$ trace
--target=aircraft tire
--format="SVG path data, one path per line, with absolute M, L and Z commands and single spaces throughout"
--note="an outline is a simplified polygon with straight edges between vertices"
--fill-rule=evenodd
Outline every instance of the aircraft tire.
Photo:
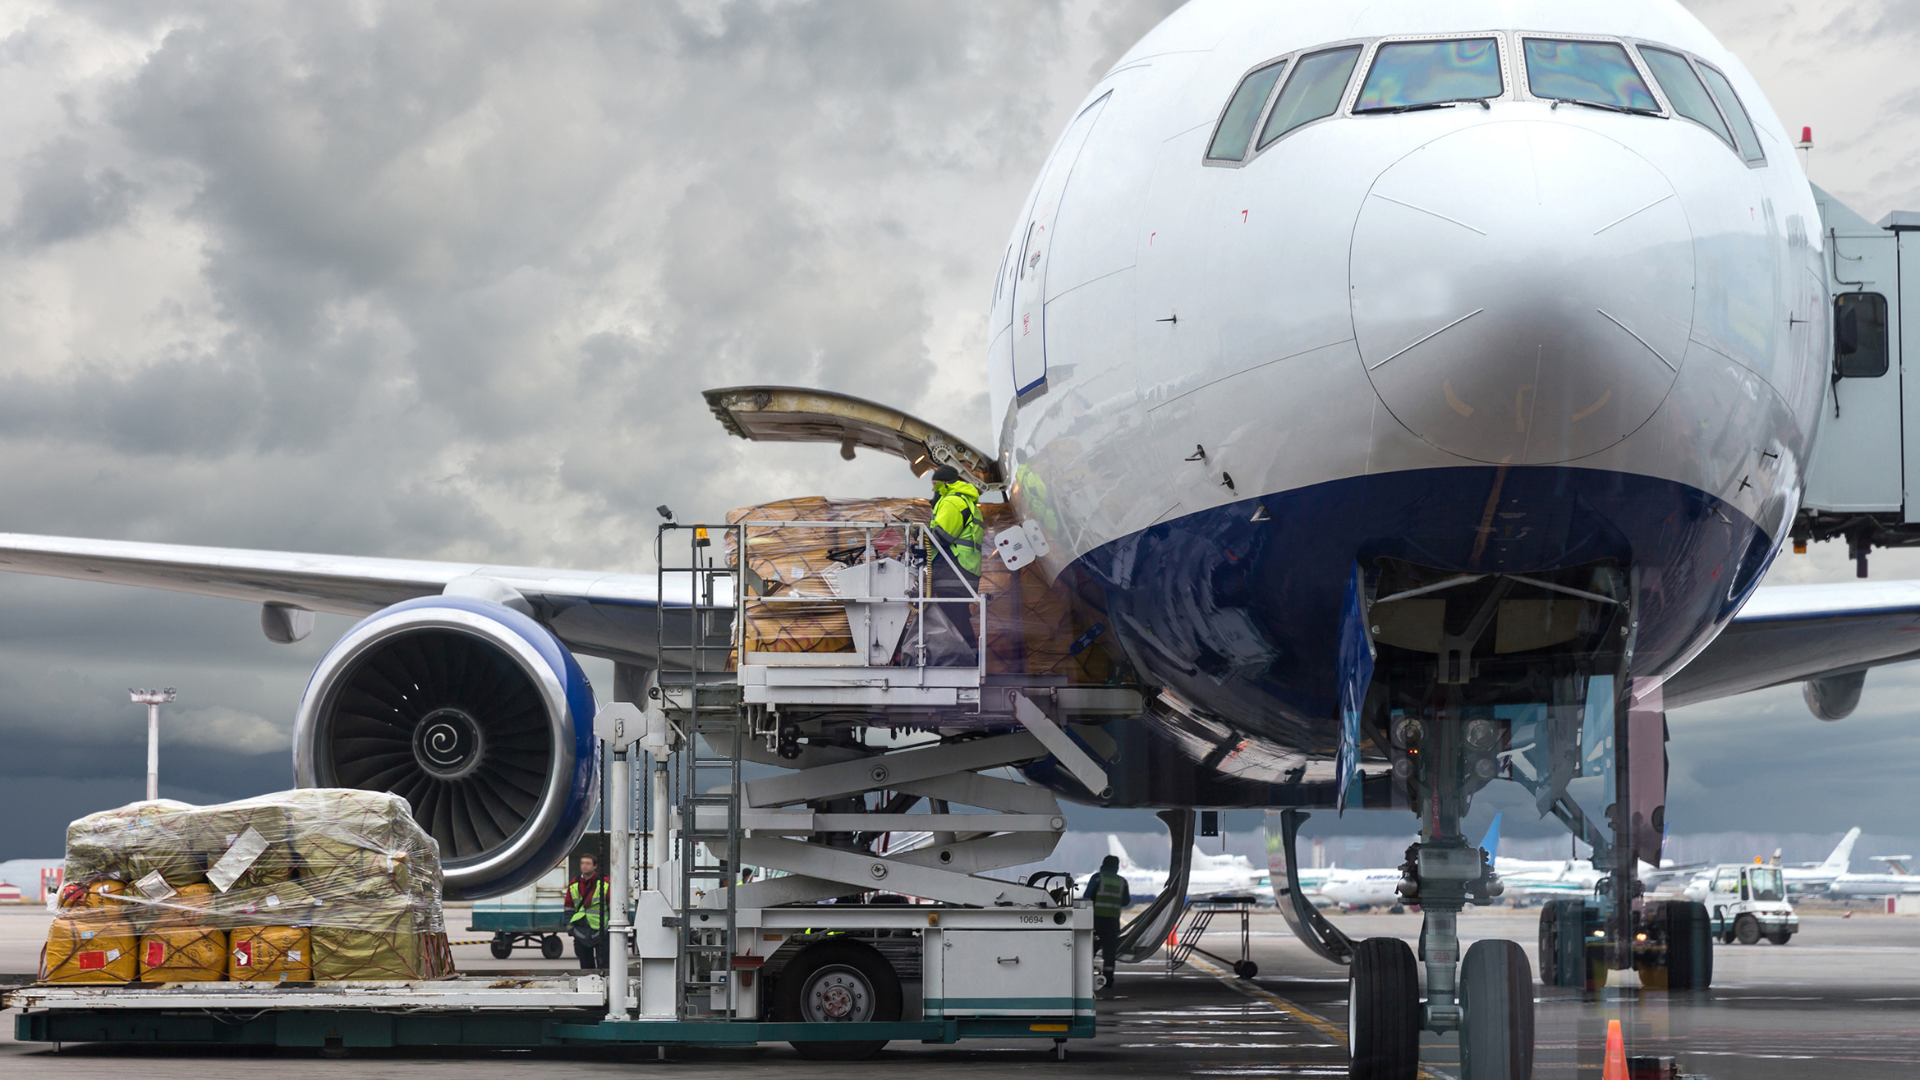
M 1463 1021 L 1460 1036 L 1461 1061 L 1465 1080 L 1528 1080 L 1531 1076 L 1534 1043 L 1534 1007 L 1531 966 L 1521 945 L 1509 940 L 1481 940 L 1470 946 L 1461 965 L 1460 982 L 1462 993 Z
M 1674 901 L 1664 904 L 1663 915 L 1666 921 L 1667 959 L 1667 990 L 1707 990 L 1711 985 L 1713 962 L 1713 937 L 1710 919 L 1704 904 L 1696 901 Z
M 1369 938 L 1359 943 L 1354 952 L 1350 972 L 1348 1030 L 1350 1060 L 1348 1080 L 1414 1080 L 1417 1074 L 1421 1013 L 1419 977 L 1412 949 L 1398 938 Z
M 1586 921 L 1585 906 L 1581 900 L 1551 900 L 1542 906 L 1539 927 L 1540 978 L 1543 985 L 1576 988 L 1588 988 L 1588 967 L 1585 956 Z
M 1741 945 L 1754 945 L 1760 940 L 1761 932 L 1758 920 L 1749 914 L 1742 914 L 1736 918 L 1733 928 L 1733 936 Z

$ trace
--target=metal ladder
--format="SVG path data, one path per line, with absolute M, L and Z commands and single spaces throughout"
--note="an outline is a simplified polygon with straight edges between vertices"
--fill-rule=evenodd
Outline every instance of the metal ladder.
M 740 801 L 744 714 L 738 689 L 727 668 L 736 643 L 734 591 L 738 576 L 715 552 L 706 526 L 662 525 L 657 542 L 658 685 L 665 707 L 685 720 L 674 776 L 680 826 L 674 850 L 679 864 L 677 987 L 679 1017 L 689 1020 L 732 1020 L 736 1011 L 729 985 L 736 940 L 735 890 L 724 887 L 740 873 Z M 701 895 L 718 888 L 726 898 L 724 907 L 699 907 Z M 701 848 L 718 865 L 701 865 Z M 682 604 L 679 588 L 688 589 Z
M 1251 978 L 1258 970 L 1251 960 L 1249 914 L 1254 902 L 1251 896 L 1197 902 L 1189 906 L 1189 919 L 1186 926 L 1175 934 L 1174 943 L 1166 950 L 1166 967 L 1169 975 L 1185 964 L 1193 953 L 1197 952 L 1228 967 L 1242 978 Z M 1238 916 L 1239 958 L 1231 959 L 1200 947 L 1199 943 L 1215 916 L 1224 913 Z

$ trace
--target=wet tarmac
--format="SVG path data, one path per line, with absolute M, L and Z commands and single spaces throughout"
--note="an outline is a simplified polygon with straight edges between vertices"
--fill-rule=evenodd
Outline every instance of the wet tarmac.
M 0 1016 L 0 1075 L 26 1080 L 138 1074 L 144 1077 L 386 1077 L 410 1072 L 573 1077 L 658 1068 L 683 1077 L 775 1069 L 780 1077 L 890 1078 L 909 1068 L 958 1077 L 1023 1075 L 1192 1077 L 1198 1080 L 1345 1076 L 1346 983 L 1340 970 L 1315 959 L 1287 933 L 1277 914 L 1254 915 L 1251 954 L 1261 971 L 1253 981 L 1237 980 L 1205 957 L 1171 975 L 1162 960 L 1123 967 L 1116 990 L 1100 1003 L 1100 1036 L 1071 1044 L 1067 1061 L 1054 1061 L 1048 1042 L 977 1042 L 946 1046 L 895 1043 L 872 1061 L 851 1064 L 803 1062 L 787 1046 L 675 1054 L 663 1065 L 648 1052 L 354 1052 L 334 1060 L 313 1052 L 180 1049 L 89 1045 L 53 1047 L 11 1042 L 11 1015 Z M 1607 1020 L 1621 1019 L 1631 1054 L 1672 1054 L 1690 1077 L 1763 1079 L 1920 1077 L 1920 918 L 1803 911 L 1803 933 L 1789 945 L 1719 946 L 1713 991 L 1669 994 L 1616 986 L 1590 995 L 1539 987 L 1536 1078 L 1598 1080 Z M 1462 939 L 1511 936 L 1532 948 L 1537 911 L 1515 910 L 1462 916 Z M 44 917 L 17 911 L 0 913 L 0 972 L 23 970 L 17 963 L 44 926 Z M 1419 916 L 1347 915 L 1339 923 L 1356 937 L 1392 934 L 1413 940 Z M 464 970 L 568 966 L 519 950 L 506 962 L 491 959 L 484 945 L 466 945 L 455 952 Z M 1459 1076 L 1457 1046 L 1451 1039 L 1427 1038 L 1425 1075 L 1441 1080 Z M 1237 935 L 1224 934 L 1224 918 L 1201 944 L 1230 960 L 1238 957 Z

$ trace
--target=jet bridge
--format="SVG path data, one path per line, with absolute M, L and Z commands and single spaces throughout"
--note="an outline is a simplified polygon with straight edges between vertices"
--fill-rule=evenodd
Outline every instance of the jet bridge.
M 1833 358 L 1822 421 L 1809 465 L 1802 507 L 1791 531 L 1797 552 L 1810 541 L 1845 540 L 1859 577 L 1866 577 L 1871 549 L 1920 545 L 1920 501 L 1907 496 L 1920 477 L 1920 369 L 1912 381 L 1904 377 L 1908 357 L 1920 366 L 1920 211 L 1896 211 L 1872 224 L 1816 185 L 1827 256 L 1827 286 L 1832 298 Z

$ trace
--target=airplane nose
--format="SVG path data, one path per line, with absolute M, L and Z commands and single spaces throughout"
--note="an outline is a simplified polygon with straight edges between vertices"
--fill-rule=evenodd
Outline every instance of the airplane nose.
M 1615 140 L 1579 127 L 1544 120 L 1488 123 L 1436 139 L 1393 164 L 1377 178 L 1357 218 L 1352 244 L 1351 307 L 1357 344 L 1377 393 L 1394 416 L 1428 443 L 1465 458 L 1495 463 L 1550 464 L 1593 454 L 1628 436 L 1651 416 L 1673 384 L 1691 330 L 1694 277 L 1691 230 L 1671 184 L 1650 162 Z

